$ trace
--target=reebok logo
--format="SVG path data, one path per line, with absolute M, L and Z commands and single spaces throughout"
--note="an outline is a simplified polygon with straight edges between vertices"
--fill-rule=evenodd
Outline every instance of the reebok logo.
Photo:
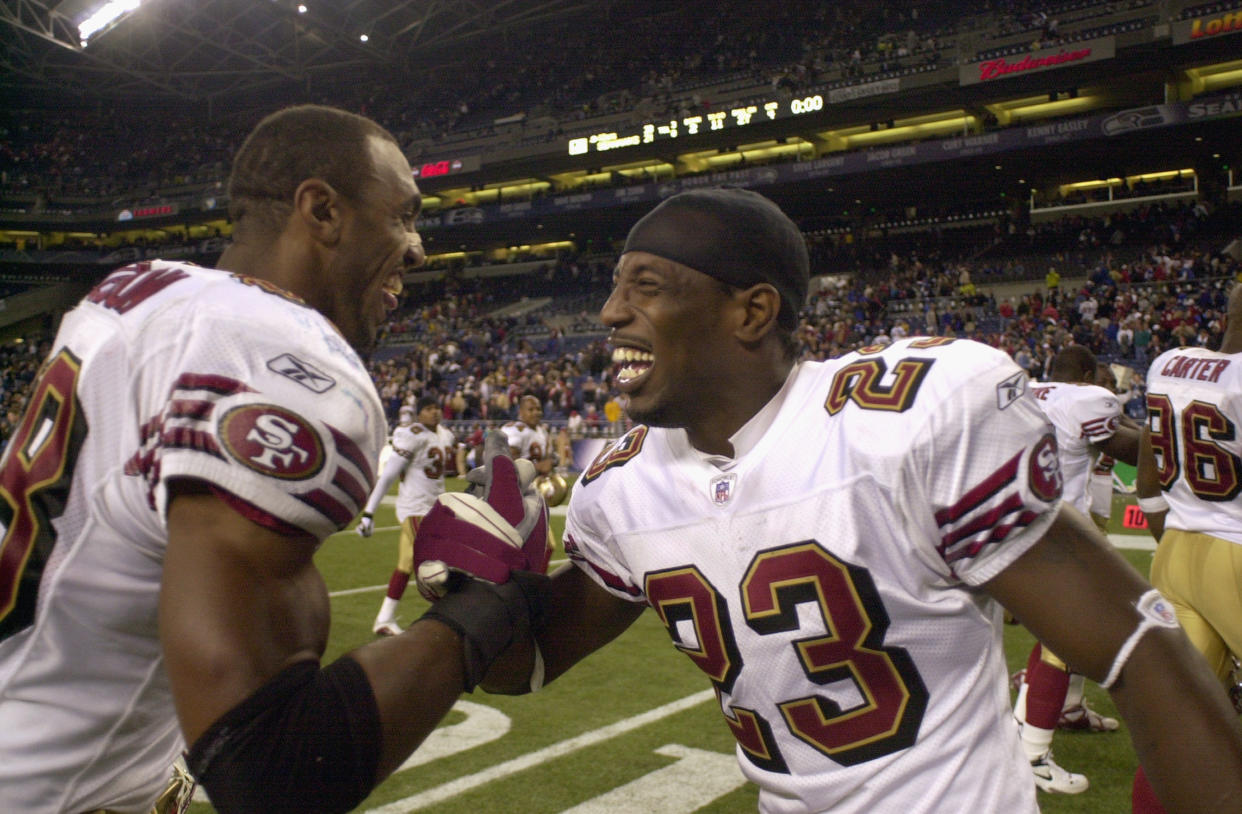
M 294 381 L 316 393 L 323 393 L 335 386 L 335 380 L 314 366 L 295 357 L 291 354 L 285 353 L 267 362 L 267 367 L 271 370 Z

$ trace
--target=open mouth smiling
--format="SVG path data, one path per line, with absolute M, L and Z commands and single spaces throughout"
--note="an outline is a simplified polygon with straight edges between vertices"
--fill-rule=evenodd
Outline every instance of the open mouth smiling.
M 614 379 L 620 389 L 624 392 L 631 391 L 639 386 L 649 373 L 654 363 L 655 357 L 651 352 L 631 347 L 615 347 L 612 353 L 612 358 Z
M 403 289 L 403 282 L 400 272 L 388 277 L 382 287 L 383 298 L 386 311 L 393 311 L 399 306 L 399 296 Z

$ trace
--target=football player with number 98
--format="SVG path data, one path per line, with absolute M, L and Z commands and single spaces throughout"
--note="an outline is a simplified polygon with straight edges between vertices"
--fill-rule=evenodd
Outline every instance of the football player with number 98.
M 422 198 L 394 136 L 369 119 L 332 108 L 300 105 L 260 121 L 237 153 L 229 185 L 233 240 L 214 270 L 165 260 L 140 263 L 111 273 L 64 320 L 21 425 L 0 467 L 0 811 L 36 814 L 103 810 L 144 814 L 160 799 L 179 808 L 193 786 L 173 764 L 188 748 L 187 765 L 219 812 L 337 812 L 351 809 L 407 757 L 513 637 L 523 638 L 538 610 L 537 578 L 466 582 L 402 634 L 373 641 L 321 667 L 329 629 L 329 596 L 312 557 L 323 540 L 352 521 L 375 481 L 373 468 L 387 429 L 379 397 L 358 353 L 373 349 L 379 325 L 398 303 L 402 274 L 425 259 L 415 223 Z M 541 504 L 502 453 L 484 471 L 485 496 L 457 504 L 461 511 L 498 516 L 487 528 L 456 519 L 449 507 L 433 507 L 441 525 L 475 546 L 506 546 L 528 514 L 540 557 L 546 540 Z

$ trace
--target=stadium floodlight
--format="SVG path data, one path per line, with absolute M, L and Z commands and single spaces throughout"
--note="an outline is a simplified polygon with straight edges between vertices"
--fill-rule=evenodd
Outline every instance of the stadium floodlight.
M 80 41 L 84 47 L 93 35 L 109 27 L 125 15 L 134 11 L 140 6 L 142 0 L 109 0 L 84 19 L 78 26 Z
M 297 12 L 300 14 L 304 14 L 308 12 L 308 7 L 304 4 L 299 4 L 297 7 Z

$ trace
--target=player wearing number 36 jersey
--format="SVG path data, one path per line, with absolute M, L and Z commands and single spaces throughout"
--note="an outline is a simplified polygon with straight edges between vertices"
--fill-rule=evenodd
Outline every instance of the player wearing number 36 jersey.
M 545 626 L 483 681 L 485 689 L 517 693 L 556 678 L 652 608 L 673 642 L 710 680 L 744 773 L 760 787 L 759 808 L 772 814 L 941 814 L 945 812 L 1036 812 L 1035 789 L 1010 716 L 1001 635 L 1001 603 L 1074 665 L 1107 686 L 1135 720 L 1136 745 L 1161 767 L 1163 790 L 1190 811 L 1198 799 L 1242 801 L 1242 776 L 1214 777 L 1221 787 L 1204 795 L 1202 761 L 1216 762 L 1227 776 L 1242 771 L 1242 733 L 1223 702 L 1194 689 L 1195 702 L 1165 706 L 1173 684 L 1201 682 L 1205 670 L 1153 591 L 1115 554 L 1089 520 L 1064 502 L 1055 434 L 1031 395 L 1026 374 L 1004 353 L 974 342 L 941 338 L 906 339 L 822 363 L 794 361 L 798 310 L 806 297 L 809 263 L 802 235 L 771 201 L 745 189 L 694 190 L 668 198 L 631 228 L 600 318 L 611 330 L 615 384 L 635 426 L 582 474 L 572 496 L 564 542 L 572 562 L 552 575 Z M 1066 595 L 1050 603 L 1041 589 L 1055 578 Z M 1178 732 L 1172 720 L 1194 716 L 1194 735 Z M 1197 726 L 1213 732 L 1205 749 Z
M 1231 354 L 1199 348 L 1180 348 L 1168 351 L 1152 363 L 1148 377 L 1147 404 L 1159 479 L 1169 505 L 1164 527 L 1211 535 L 1242 545 L 1242 347 Z M 1233 295 L 1242 304 L 1242 286 Z M 1242 321 L 1242 305 L 1238 305 L 1238 317 Z M 1242 337 L 1242 325 L 1236 331 Z
M 1159 544 L 1151 566 L 1151 582 L 1169 597 L 1182 626 L 1222 683 L 1228 681 L 1237 659 L 1242 659 L 1242 284 L 1235 284 L 1230 293 L 1225 330 L 1219 351 L 1193 347 L 1174 348 L 1157 357 L 1149 368 L 1147 396 L 1148 419 L 1136 482 L 1141 504 Z M 1132 797 L 1134 814 L 1163 814 L 1164 808 L 1153 798 L 1143 766 L 1136 774 Z M 1235 704 L 1242 706 L 1242 694 L 1236 684 L 1232 689 Z

